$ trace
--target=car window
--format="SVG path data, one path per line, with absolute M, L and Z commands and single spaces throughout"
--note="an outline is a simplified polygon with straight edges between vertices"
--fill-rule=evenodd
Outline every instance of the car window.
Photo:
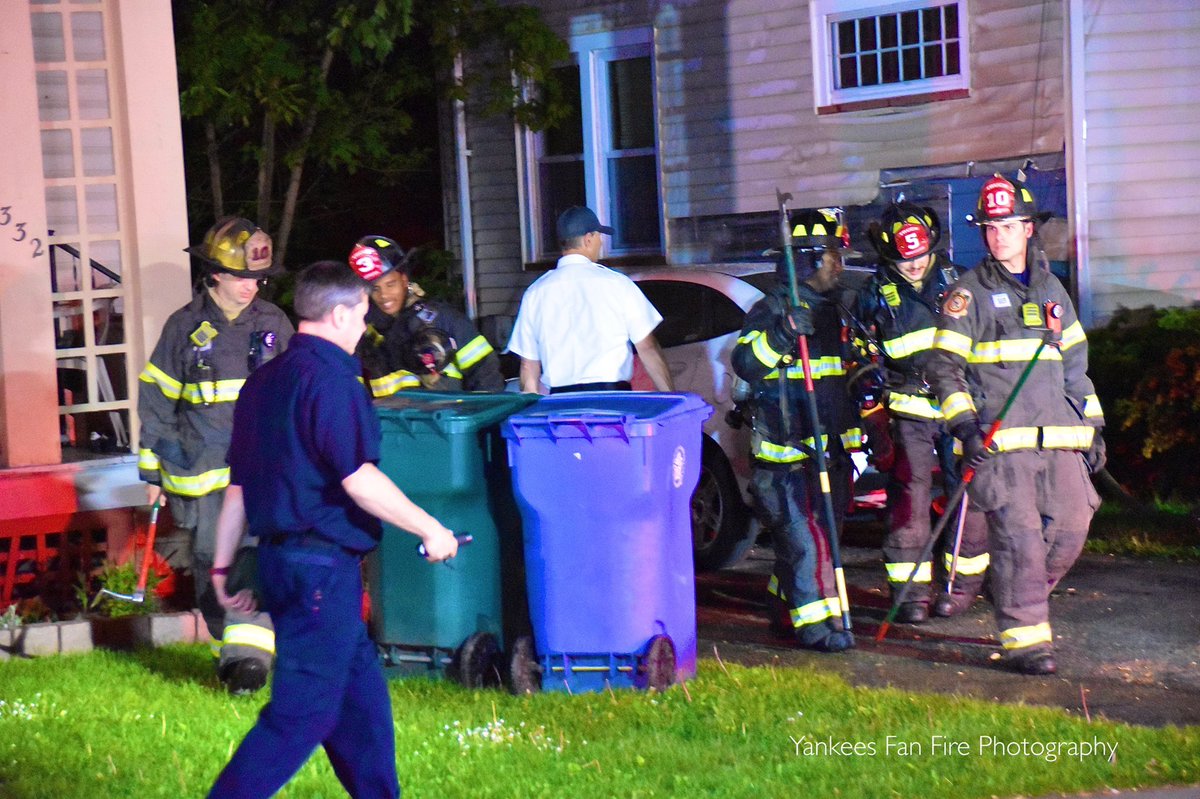
M 713 288 L 688 282 L 664 280 L 644 280 L 638 282 L 639 287 L 664 318 L 655 333 L 661 346 L 666 347 L 706 340 L 740 330 L 743 322 L 744 312 L 732 300 Z

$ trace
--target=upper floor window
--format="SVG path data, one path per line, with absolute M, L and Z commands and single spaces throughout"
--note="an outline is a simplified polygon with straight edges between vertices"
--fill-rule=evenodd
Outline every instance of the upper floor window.
M 850 110 L 964 96 L 969 86 L 968 32 L 965 3 L 914 1 L 883 5 L 874 0 L 814 0 L 809 7 L 812 21 L 815 93 L 819 112 Z
M 561 212 L 574 204 L 593 207 L 602 222 L 616 229 L 605 250 L 610 255 L 658 254 L 663 250 L 650 30 L 585 35 L 571 40 L 574 62 L 557 70 L 573 113 L 555 128 L 527 137 L 528 254 L 534 259 L 553 258 L 559 251 L 555 222 Z

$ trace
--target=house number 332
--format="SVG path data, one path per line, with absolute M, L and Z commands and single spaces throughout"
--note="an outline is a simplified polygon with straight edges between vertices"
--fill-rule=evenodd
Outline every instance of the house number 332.
M 32 249 L 32 257 L 36 258 L 41 256 L 44 252 L 42 239 L 38 237 L 30 237 L 26 222 L 14 220 L 11 206 L 5 205 L 0 207 L 0 228 L 11 228 L 10 240 L 16 242 L 23 242 L 27 241 Z

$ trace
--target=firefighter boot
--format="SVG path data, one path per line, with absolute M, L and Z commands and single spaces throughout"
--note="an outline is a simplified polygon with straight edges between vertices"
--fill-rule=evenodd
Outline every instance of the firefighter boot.
M 1051 675 L 1057 672 L 1057 667 L 1053 652 L 1047 649 L 1039 649 L 1010 658 L 1010 664 L 1013 669 L 1023 674 L 1032 676 Z
M 801 648 L 824 653 L 837 653 L 853 648 L 855 644 L 853 636 L 850 632 L 842 630 L 834 630 L 821 625 L 807 627 L 797 631 L 797 642 Z
M 791 637 L 794 633 L 789 609 L 785 602 L 777 596 L 769 593 L 766 602 L 769 627 L 771 633 L 778 637 Z
M 970 608 L 975 599 L 975 595 L 953 592 L 955 593 L 944 593 L 939 594 L 933 605 L 932 612 L 935 616 L 946 618 L 958 615 Z
M 227 662 L 221 666 L 218 674 L 220 681 L 232 695 L 243 695 L 256 692 L 265 686 L 269 672 L 268 665 L 258 660 L 250 658 L 239 658 Z

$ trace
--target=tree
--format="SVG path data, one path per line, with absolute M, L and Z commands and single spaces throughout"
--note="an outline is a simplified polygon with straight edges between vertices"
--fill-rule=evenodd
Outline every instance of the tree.
M 521 6 L 501 7 L 491 0 L 319 0 L 175 0 L 182 114 L 192 132 L 203 135 L 202 158 L 193 146 L 188 153 L 192 219 L 210 220 L 232 212 L 250 217 L 273 234 L 277 262 L 284 262 L 296 221 L 304 217 L 306 183 L 312 168 L 347 174 L 369 169 L 375 181 L 397 182 L 428 159 L 430 148 L 413 137 L 413 109 L 424 97 L 461 95 L 467 88 L 448 79 L 455 58 L 473 49 L 481 54 L 463 83 L 480 83 L 492 100 L 489 110 L 508 112 L 535 128 L 553 122 L 558 115 L 553 84 L 539 97 L 527 100 L 520 88 L 528 80 L 545 84 L 552 79 L 551 67 L 567 58 L 566 46 L 543 24 L 535 10 Z

